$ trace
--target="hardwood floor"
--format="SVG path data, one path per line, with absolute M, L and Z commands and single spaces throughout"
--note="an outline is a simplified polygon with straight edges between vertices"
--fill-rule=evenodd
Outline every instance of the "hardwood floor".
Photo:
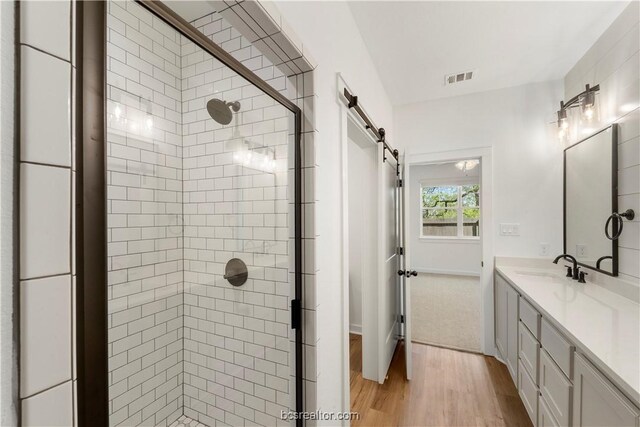
M 479 426 L 532 427 L 531 422 L 512 382 L 506 366 L 491 357 L 413 343 L 413 380 L 405 380 L 404 348 L 401 344 L 397 348 L 386 380 L 383 385 L 361 378 L 361 336 L 350 335 L 350 354 L 351 410 L 360 413 L 360 419 L 352 421 L 352 426 Z

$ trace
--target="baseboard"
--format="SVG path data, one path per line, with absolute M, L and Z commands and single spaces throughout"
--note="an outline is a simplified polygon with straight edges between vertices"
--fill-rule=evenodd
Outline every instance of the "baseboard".
M 362 325 L 354 324 L 350 324 L 349 326 L 349 330 L 350 334 L 361 335 L 362 335 Z
M 478 272 L 466 271 L 452 270 L 432 269 L 416 268 L 416 271 L 419 273 L 433 274 L 450 275 L 467 276 L 476 277 L 480 278 L 480 273 Z

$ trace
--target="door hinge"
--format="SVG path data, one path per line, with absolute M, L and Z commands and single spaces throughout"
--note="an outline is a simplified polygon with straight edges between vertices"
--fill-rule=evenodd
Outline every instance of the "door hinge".
M 302 313 L 301 300 L 297 299 L 293 299 L 291 302 L 291 328 L 296 329 L 300 328 L 301 322 Z
M 399 179 L 398 182 L 398 187 L 403 187 L 403 179 Z
M 404 255 L 404 251 L 403 247 L 398 247 L 398 254 L 400 255 Z
M 404 324 L 404 315 L 400 315 L 400 323 Z
M 485 262 L 481 261 L 481 267 L 484 267 L 484 263 Z

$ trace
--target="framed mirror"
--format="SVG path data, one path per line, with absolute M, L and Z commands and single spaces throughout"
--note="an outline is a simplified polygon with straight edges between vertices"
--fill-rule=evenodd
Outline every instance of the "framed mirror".
M 590 136 L 568 147 L 564 151 L 564 253 L 574 256 L 580 265 L 614 276 L 618 276 L 618 240 L 611 240 L 606 236 L 605 230 L 609 217 L 617 211 L 618 186 L 617 171 L 617 125 L 613 124 Z M 610 236 L 616 236 L 619 225 L 618 219 L 609 222 L 607 231 Z

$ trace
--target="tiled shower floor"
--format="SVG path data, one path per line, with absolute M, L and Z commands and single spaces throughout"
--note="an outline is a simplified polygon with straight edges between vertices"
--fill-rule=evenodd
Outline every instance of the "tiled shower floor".
M 209 427 L 206 425 L 201 423 L 196 420 L 194 420 L 183 415 L 177 420 L 170 425 L 170 427 Z

